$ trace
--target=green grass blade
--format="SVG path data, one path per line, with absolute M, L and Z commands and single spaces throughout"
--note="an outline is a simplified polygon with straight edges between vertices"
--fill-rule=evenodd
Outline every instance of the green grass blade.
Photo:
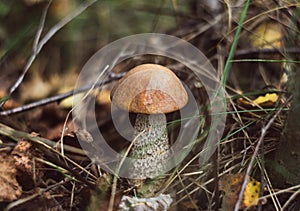
M 233 58 L 234 54 L 237 44 L 238 40 L 242 27 L 244 21 L 247 13 L 250 2 L 250 0 L 247 0 L 244 6 L 244 8 L 241 14 L 241 16 L 238 25 L 237 30 L 234 37 L 233 42 L 231 46 L 229 54 L 225 65 L 223 74 L 221 79 L 221 83 L 225 88 L 226 83 L 229 73 L 231 66 L 231 59 Z

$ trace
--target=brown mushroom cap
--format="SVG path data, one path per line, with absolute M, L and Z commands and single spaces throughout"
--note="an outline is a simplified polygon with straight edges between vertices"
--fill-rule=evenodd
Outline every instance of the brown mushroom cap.
M 188 95 L 181 82 L 173 72 L 169 69 L 160 65 L 152 64 L 143 64 L 132 69 L 121 79 L 120 79 L 111 92 L 112 103 L 122 109 L 127 110 L 130 112 L 148 114 L 156 114 L 173 112 L 180 109 L 185 106 L 188 100 Z

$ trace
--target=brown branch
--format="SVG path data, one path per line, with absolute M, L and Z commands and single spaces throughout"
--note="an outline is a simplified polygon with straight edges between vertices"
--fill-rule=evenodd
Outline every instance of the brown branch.
M 76 94 L 88 91 L 89 90 L 93 87 L 90 85 L 91 86 L 86 86 L 81 88 L 70 91 L 66 93 L 61 94 L 47 98 L 37 101 L 31 103 L 15 108 L 8 110 L 2 111 L 0 112 L 0 116 L 7 116 L 9 115 L 18 113 L 36 108 L 42 106 L 55 102 L 57 102 L 73 95 Z M 97 83 L 95 87 L 95 88 L 109 83 L 115 80 L 117 80 L 123 77 L 124 73 L 121 73 L 117 74 L 111 73 L 109 79 L 106 80 L 102 82 Z

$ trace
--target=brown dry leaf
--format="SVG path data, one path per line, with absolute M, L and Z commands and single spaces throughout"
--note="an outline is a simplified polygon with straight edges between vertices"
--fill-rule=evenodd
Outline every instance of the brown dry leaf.
M 22 173 L 22 178 L 24 178 L 24 176 L 27 176 L 27 179 L 34 181 L 34 177 L 35 177 L 34 173 L 36 173 L 38 177 L 44 176 L 42 175 L 44 174 L 40 171 L 35 170 L 41 167 L 41 163 L 37 162 L 34 166 L 33 160 L 35 156 L 41 158 L 42 156 L 41 154 L 37 152 L 31 143 L 25 140 L 21 140 L 23 141 L 19 141 L 12 152 L 13 157 L 14 157 L 16 169 L 18 170 L 21 175 Z
M 74 124 L 71 123 L 73 122 L 67 122 L 67 124 L 64 129 L 64 122 L 60 123 L 59 121 L 57 125 L 53 127 L 48 129 L 45 135 L 45 139 L 46 138 L 50 140 L 56 139 L 61 137 L 63 134 L 64 138 L 68 137 L 72 138 L 74 137 L 73 133 L 74 129 L 75 131 Z
M 16 173 L 17 171 L 15 166 L 14 159 L 13 157 L 7 154 L 2 152 L 1 154 L 0 152 L 0 202 L 7 201 L 12 201 L 17 199 L 22 193 L 22 189 L 18 183 L 16 179 Z

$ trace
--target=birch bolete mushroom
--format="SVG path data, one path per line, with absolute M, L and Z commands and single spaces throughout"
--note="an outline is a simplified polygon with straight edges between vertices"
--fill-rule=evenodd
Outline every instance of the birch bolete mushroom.
M 136 120 L 134 126 L 135 130 L 133 140 L 133 145 L 129 156 L 137 160 L 133 163 L 133 167 L 130 171 L 131 178 L 139 179 L 152 178 L 164 172 L 166 168 L 166 162 L 170 155 L 170 148 L 166 125 L 166 114 L 180 109 L 186 105 L 188 100 L 188 96 L 186 91 L 181 82 L 171 70 L 163 66 L 155 64 L 143 64 L 132 69 L 121 79 L 116 84 L 111 93 L 112 103 L 122 109 L 130 112 L 137 113 Z

